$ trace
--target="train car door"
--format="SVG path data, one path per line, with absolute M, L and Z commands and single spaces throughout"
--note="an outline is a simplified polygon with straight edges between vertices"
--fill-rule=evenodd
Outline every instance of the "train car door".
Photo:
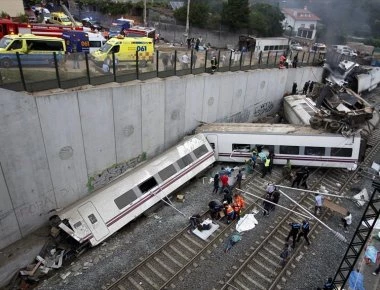
M 94 236 L 95 239 L 99 241 L 101 239 L 109 234 L 109 230 L 108 228 L 102 219 L 92 202 L 89 202 L 78 208 L 79 215 L 80 214 L 90 230 Z
M 218 161 L 219 157 L 218 143 L 218 139 L 217 135 L 207 135 L 206 138 L 210 144 L 210 145 L 214 151 L 215 155 Z

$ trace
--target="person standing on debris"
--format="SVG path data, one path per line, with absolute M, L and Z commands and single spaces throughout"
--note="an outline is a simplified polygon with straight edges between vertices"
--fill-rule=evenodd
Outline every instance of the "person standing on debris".
M 241 189 L 241 184 L 243 175 L 241 170 L 239 170 L 238 174 L 236 176 L 236 181 L 235 186 L 239 189 Z
M 310 81 L 306 81 L 308 82 L 305 82 L 303 89 L 303 94 L 306 95 L 307 94 L 310 83 Z
M 296 241 L 298 233 L 301 228 L 301 224 L 300 223 L 292 222 L 294 223 L 289 223 L 290 227 L 291 225 L 291 229 L 286 239 L 287 243 L 292 235 L 293 241 L 292 248 L 295 248 Z
M 340 220 L 342 220 L 345 233 L 348 233 L 348 226 L 352 224 L 352 215 L 349 210 L 348 212 L 347 210 L 347 213 L 345 217 Z
M 223 211 L 223 204 L 218 200 L 213 200 L 209 202 L 208 207 L 209 205 L 210 214 L 212 219 L 219 219 L 219 213 L 222 209 Z
M 312 81 L 309 86 L 309 92 L 310 94 L 313 90 L 314 85 L 314 81 Z
M 280 254 L 280 258 L 282 259 L 280 263 L 281 266 L 284 267 L 290 255 L 291 250 L 288 243 L 285 243 L 284 247 L 281 252 Z
M 297 83 L 295 82 L 293 82 L 292 91 L 292 95 L 296 95 L 297 93 Z
M 297 240 L 297 242 L 299 242 L 301 237 L 303 236 L 309 246 L 310 244 L 310 242 L 308 236 L 310 230 L 310 226 L 308 221 L 306 220 L 305 219 L 302 223 L 301 231 L 298 235 Z
M 214 177 L 213 183 L 214 185 L 213 192 L 211 193 L 218 193 L 219 185 L 219 175 L 217 172 Z
M 293 68 L 297 68 L 298 60 L 298 53 L 294 56 L 293 60 L 292 65 Z

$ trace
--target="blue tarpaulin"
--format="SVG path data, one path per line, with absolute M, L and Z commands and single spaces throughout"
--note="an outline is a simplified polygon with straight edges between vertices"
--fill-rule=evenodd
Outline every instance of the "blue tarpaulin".
M 351 290 L 365 290 L 363 283 L 363 276 L 360 272 L 356 271 L 352 271 L 350 274 L 349 279 L 349 285 Z

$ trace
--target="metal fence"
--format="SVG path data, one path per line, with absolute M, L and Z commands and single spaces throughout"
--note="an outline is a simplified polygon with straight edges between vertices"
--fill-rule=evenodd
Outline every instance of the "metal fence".
M 208 50 L 200 51 L 180 49 L 176 50 L 156 50 L 152 59 L 147 62 L 140 59 L 137 53 L 135 59 L 127 62 L 119 62 L 114 54 L 103 63 L 97 63 L 93 61 L 89 53 L 76 53 L 62 56 L 58 54 L 44 55 L 43 59 L 36 60 L 35 55 L 20 54 L 12 61 L 0 60 L 0 87 L 11 90 L 33 92 L 58 88 L 65 89 L 87 85 L 96 85 L 114 82 L 120 83 L 135 80 L 144 80 L 157 77 L 162 78 L 190 74 L 211 73 L 211 59 L 215 56 L 218 62 L 217 71 L 221 72 L 265 68 L 279 67 L 281 53 L 261 53 L 257 56 L 252 52 L 237 52 L 230 50 Z M 298 52 L 298 66 L 313 65 L 320 64 L 324 56 L 317 53 Z M 292 54 L 287 58 L 292 60 Z

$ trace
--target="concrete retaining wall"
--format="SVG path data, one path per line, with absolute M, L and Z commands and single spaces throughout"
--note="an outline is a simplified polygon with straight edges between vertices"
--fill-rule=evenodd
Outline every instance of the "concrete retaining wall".
M 182 76 L 163 79 L 155 79 L 144 82 L 134 82 L 73 92 L 34 96 L 1 90 L 0 107 L 0 249 L 26 235 L 47 222 L 54 209 L 62 208 L 88 194 L 88 181 L 102 178 L 102 182 L 106 183 L 112 175 L 120 172 L 117 164 L 123 163 L 123 170 L 142 156 L 152 157 L 176 143 L 185 135 L 192 132 L 202 122 L 250 122 L 274 113 L 279 109 L 284 93 L 291 91 L 293 81 L 297 82 L 300 89 L 307 80 L 320 81 L 323 69 L 312 67 L 285 70 L 273 69 Z M 106 175 L 100 173 L 111 166 Z M 134 160 L 126 165 L 125 161 Z

